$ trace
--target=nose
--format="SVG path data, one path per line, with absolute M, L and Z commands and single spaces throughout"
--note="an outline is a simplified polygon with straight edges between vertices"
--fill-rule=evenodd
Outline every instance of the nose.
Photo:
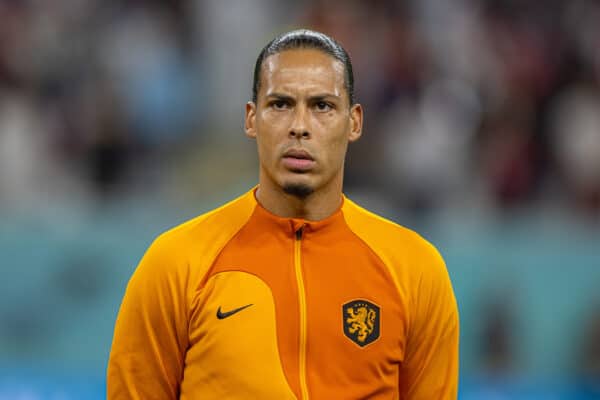
M 295 109 L 294 117 L 291 124 L 289 134 L 290 138 L 302 139 L 302 138 L 306 139 L 310 138 L 309 125 L 307 120 L 308 116 L 307 108 L 302 105 L 298 105 Z

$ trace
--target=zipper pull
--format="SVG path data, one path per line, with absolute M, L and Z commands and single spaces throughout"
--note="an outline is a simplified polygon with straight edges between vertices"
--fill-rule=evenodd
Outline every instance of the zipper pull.
M 295 232 L 296 240 L 301 240 L 303 235 L 304 225 L 303 225 Z

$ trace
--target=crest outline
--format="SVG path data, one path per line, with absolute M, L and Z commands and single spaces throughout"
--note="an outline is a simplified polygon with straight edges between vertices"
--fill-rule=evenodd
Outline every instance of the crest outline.
M 373 302 L 365 299 L 360 298 L 348 301 L 342 305 L 342 322 L 344 335 L 355 344 L 362 348 L 376 341 L 380 338 L 381 330 L 381 307 Z

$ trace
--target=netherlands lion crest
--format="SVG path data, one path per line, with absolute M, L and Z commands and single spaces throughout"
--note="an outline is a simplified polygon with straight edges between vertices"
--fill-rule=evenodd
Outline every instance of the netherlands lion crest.
M 342 306 L 342 313 L 344 332 L 345 336 L 361 347 L 368 345 L 378 339 L 380 335 L 380 307 L 366 300 L 354 300 L 347 303 Z

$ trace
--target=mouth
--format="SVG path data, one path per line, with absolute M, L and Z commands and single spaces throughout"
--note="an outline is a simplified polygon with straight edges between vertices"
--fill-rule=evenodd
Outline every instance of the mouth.
M 306 172 L 314 167 L 315 161 L 313 157 L 306 150 L 300 149 L 289 149 L 284 153 L 283 158 L 283 163 L 285 167 L 291 171 L 296 172 Z

